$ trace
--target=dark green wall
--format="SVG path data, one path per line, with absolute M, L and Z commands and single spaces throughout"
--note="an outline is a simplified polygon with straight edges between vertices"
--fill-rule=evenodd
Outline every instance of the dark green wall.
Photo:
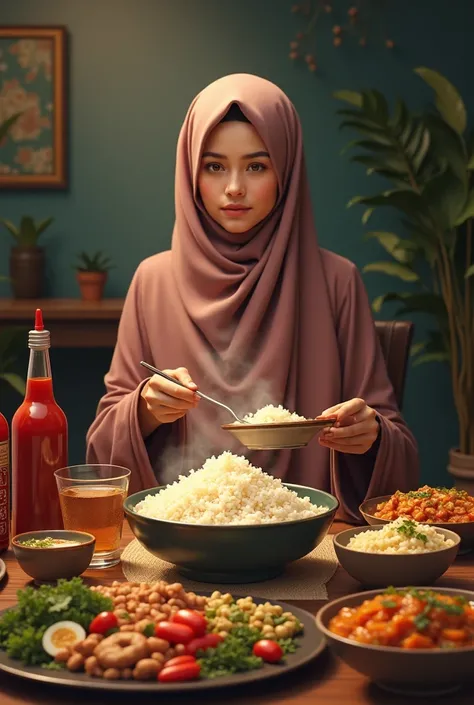
M 323 74 L 319 79 L 287 60 L 288 45 L 298 25 L 290 10 L 290 0 L 95 0 L 0 0 L 0 24 L 65 24 L 70 32 L 70 190 L 65 193 L 0 193 L 0 214 L 15 221 L 28 212 L 38 218 L 54 215 L 56 222 L 44 238 L 49 264 L 49 295 L 76 296 L 77 290 L 70 264 L 78 250 L 104 248 L 115 260 L 107 290 L 109 296 L 123 296 L 139 260 L 169 246 L 173 219 L 173 181 L 176 138 L 188 104 L 197 92 L 213 79 L 231 72 L 253 72 L 279 83 L 295 103 L 303 124 L 316 221 L 321 244 L 349 257 L 360 266 L 382 254 L 375 243 L 363 243 L 359 212 L 344 207 L 350 197 L 376 188 L 360 170 L 338 154 L 349 135 L 340 135 L 331 92 L 339 88 L 377 87 L 391 97 L 401 94 L 416 107 L 430 99 L 430 93 L 412 73 L 412 67 L 425 64 L 444 73 L 457 84 L 472 109 L 471 87 L 474 49 L 469 39 L 474 23 L 474 3 L 469 1 L 387 2 L 386 22 L 398 44 L 397 51 L 389 52 L 380 47 L 361 49 L 344 47 L 336 51 L 330 45 L 330 32 L 320 45 Z M 405 414 L 419 441 L 425 479 L 444 481 L 447 451 L 456 441 L 456 425 L 447 370 L 435 364 L 409 370 Z M 108 367 L 111 351 L 52 350 L 56 395 L 68 415 L 71 431 L 71 462 L 81 462 L 84 454 L 84 436 L 103 390 L 102 378 Z M 394 283 L 382 276 L 364 276 L 371 297 L 385 290 Z M 10 417 L 19 399 L 1 389 L 1 407 Z M 0 238 L 0 272 L 6 272 L 10 242 L 6 236 Z M 0 296 L 9 295 L 8 285 L 0 284 Z M 385 214 L 378 225 L 390 225 Z M 425 321 L 417 321 L 419 335 Z

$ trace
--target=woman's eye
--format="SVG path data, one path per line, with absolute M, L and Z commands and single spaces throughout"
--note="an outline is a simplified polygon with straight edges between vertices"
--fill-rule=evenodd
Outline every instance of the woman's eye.
M 210 172 L 216 173 L 222 169 L 222 167 L 220 164 L 216 163 L 209 163 L 205 165 L 205 169 Z
M 264 165 L 260 163 L 252 163 L 254 164 L 250 164 L 248 168 L 249 170 L 254 172 L 258 172 L 262 171 L 266 169 L 265 165 Z

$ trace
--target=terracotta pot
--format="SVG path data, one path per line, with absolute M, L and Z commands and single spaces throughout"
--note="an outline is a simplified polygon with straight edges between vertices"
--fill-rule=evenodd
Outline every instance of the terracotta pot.
M 448 471 L 455 479 L 455 485 L 458 489 L 465 490 L 470 494 L 474 496 L 474 455 L 468 455 L 461 453 L 455 449 L 451 449 L 449 455 L 449 460 Z
M 77 281 L 78 281 L 81 293 L 81 298 L 86 301 L 102 301 L 104 288 L 107 278 L 107 272 L 78 271 L 76 275 Z
M 12 291 L 15 298 L 20 299 L 35 299 L 40 298 L 43 294 L 45 257 L 43 248 L 37 247 L 12 247 L 10 254 L 10 272 Z

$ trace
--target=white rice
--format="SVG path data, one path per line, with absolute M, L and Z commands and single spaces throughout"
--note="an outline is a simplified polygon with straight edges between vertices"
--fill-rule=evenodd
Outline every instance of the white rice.
M 287 423 L 307 420 L 306 418 L 286 409 L 281 405 L 277 406 L 271 405 L 266 405 L 254 413 L 250 413 L 244 416 L 244 421 L 254 424 L 277 423 Z
M 248 525 L 286 522 L 314 517 L 327 511 L 328 507 L 313 505 L 308 497 L 301 498 L 294 492 L 283 486 L 282 482 L 250 464 L 245 457 L 237 456 L 227 450 L 218 457 L 213 456 L 206 460 L 202 468 L 196 471 L 191 469 L 189 476 L 180 476 L 178 480 L 157 494 L 147 496 L 135 508 L 137 513 L 151 518 L 196 524 L 227 525 Z
M 432 526 L 419 523 L 412 520 L 408 520 L 414 527 L 415 533 L 426 536 L 426 542 L 415 536 L 409 537 L 403 532 L 397 530 L 407 522 L 407 517 L 400 517 L 384 526 L 382 530 L 367 530 L 352 537 L 346 547 L 351 549 L 368 553 L 405 554 L 417 554 L 435 551 L 453 546 L 455 542 L 446 538 Z

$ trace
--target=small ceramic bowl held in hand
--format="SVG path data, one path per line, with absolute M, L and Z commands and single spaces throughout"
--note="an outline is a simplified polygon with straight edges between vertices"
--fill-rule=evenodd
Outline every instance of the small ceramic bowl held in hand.
M 393 553 L 369 552 L 348 547 L 350 540 L 354 537 L 362 535 L 368 531 L 382 531 L 386 525 L 373 525 L 347 529 L 334 536 L 334 548 L 340 564 L 351 576 L 363 585 L 373 587 L 384 587 L 391 585 L 400 587 L 408 585 L 430 585 L 442 575 L 455 560 L 460 544 L 460 536 L 449 530 L 435 528 L 445 539 L 450 539 L 454 544 L 424 553 Z
M 95 537 L 91 534 L 85 532 L 64 530 L 27 531 L 12 538 L 12 549 L 21 569 L 38 583 L 47 582 L 54 582 L 61 578 L 68 579 L 81 575 L 88 568 L 93 556 L 95 545 Z

